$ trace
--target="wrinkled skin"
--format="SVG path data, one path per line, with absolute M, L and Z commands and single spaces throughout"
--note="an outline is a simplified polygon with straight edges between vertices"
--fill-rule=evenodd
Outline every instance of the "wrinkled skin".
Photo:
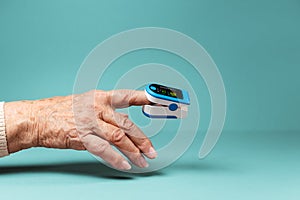
M 144 155 L 151 159 L 156 158 L 156 153 L 151 142 L 137 126 L 124 114 L 116 112 L 115 109 L 127 107 L 133 105 L 143 105 L 151 103 L 147 99 L 143 91 L 126 90 L 104 91 L 95 90 L 82 94 L 63 97 L 57 97 L 33 101 L 21 101 L 5 103 L 5 111 L 6 129 L 9 153 L 13 153 L 25 149 L 33 147 L 41 147 L 67 149 L 82 150 L 87 150 L 93 154 L 100 157 L 112 166 L 118 169 L 125 170 L 129 170 L 131 167 L 127 160 L 118 152 L 113 149 L 111 145 L 116 147 L 134 164 L 140 167 L 147 167 L 148 165 L 144 157 Z

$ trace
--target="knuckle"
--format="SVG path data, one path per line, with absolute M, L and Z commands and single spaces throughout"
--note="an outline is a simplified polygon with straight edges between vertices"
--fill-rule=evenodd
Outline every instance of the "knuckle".
M 113 119 L 114 115 L 113 117 L 113 114 L 107 106 L 101 106 L 98 110 L 97 108 L 98 112 L 97 110 L 98 114 L 98 118 L 101 119 L 105 120 L 109 120 Z
M 99 119 L 103 119 L 105 115 L 104 111 L 101 109 L 98 111 L 98 117 Z
M 110 109 L 106 108 L 106 112 L 105 110 L 104 115 L 103 117 L 107 120 L 111 120 L 109 121 L 114 120 L 115 117 L 113 113 Z
M 94 147 L 91 148 L 94 148 L 95 152 L 100 155 L 102 155 L 109 147 L 110 149 L 110 145 L 109 143 L 105 141 L 106 142 L 104 142 L 100 144 L 94 144 Z
M 108 104 L 111 102 L 112 94 L 112 92 L 110 91 L 100 91 L 98 94 L 98 99 L 101 99 L 102 102 Z
M 121 130 L 123 129 L 118 128 L 114 130 L 111 136 L 111 142 L 115 144 L 118 144 L 122 141 L 125 136 L 125 133 Z
M 125 119 L 124 117 L 124 120 L 122 120 L 121 124 L 122 122 L 121 126 L 125 128 L 123 129 L 129 130 L 133 129 L 135 125 L 134 124 L 131 120 L 126 117 Z
M 106 97 L 107 93 L 107 92 L 101 90 L 97 90 L 95 94 L 96 98 L 99 99 Z
M 106 91 L 100 90 L 92 90 L 91 92 L 90 90 L 90 95 L 92 95 L 94 99 L 95 102 L 102 102 L 102 103 L 106 102 L 107 96 L 108 98 L 108 93 Z
M 151 145 L 152 147 L 152 145 L 151 141 L 147 138 L 141 138 L 140 141 L 140 148 L 149 148 Z

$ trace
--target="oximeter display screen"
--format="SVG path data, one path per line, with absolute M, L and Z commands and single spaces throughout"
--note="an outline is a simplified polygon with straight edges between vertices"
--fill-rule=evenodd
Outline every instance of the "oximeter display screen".
M 176 98 L 183 99 L 183 95 L 181 90 L 174 88 L 164 86 L 156 84 L 151 84 L 149 87 L 152 91 L 158 94 L 171 97 Z

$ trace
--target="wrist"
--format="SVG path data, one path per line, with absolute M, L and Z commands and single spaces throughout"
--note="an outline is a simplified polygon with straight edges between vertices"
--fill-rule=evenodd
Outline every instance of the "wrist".
M 37 146 L 37 135 L 33 129 L 35 122 L 35 117 L 31 115 L 32 111 L 32 107 L 33 101 L 19 101 L 17 102 L 9 102 L 4 104 L 5 117 L 6 127 L 6 132 L 8 148 L 9 153 L 13 153 L 21 150 L 26 149 Z

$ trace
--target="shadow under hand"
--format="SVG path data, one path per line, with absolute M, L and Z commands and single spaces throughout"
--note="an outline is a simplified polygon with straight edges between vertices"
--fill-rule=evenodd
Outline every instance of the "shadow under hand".
M 188 172 L 193 173 L 197 172 L 197 174 L 201 173 L 206 174 L 210 173 L 214 174 L 219 173 L 239 173 L 242 171 L 240 167 L 236 164 L 230 163 L 223 161 L 218 162 L 214 161 L 209 161 L 201 162 L 200 160 L 192 161 L 179 162 L 172 164 L 172 165 L 168 171 L 169 174 L 172 173 Z
M 80 175 L 96 177 L 101 178 L 115 179 L 124 180 L 130 180 L 136 177 L 144 177 L 149 176 L 160 175 L 160 172 L 154 172 L 143 174 L 132 174 L 119 171 L 115 170 L 104 165 L 98 162 L 79 162 L 75 163 L 62 163 L 47 165 L 39 165 L 17 166 L 4 166 L 0 167 L 0 175 L 8 174 L 25 173 L 41 173 L 45 172 L 49 173 L 62 173 Z

